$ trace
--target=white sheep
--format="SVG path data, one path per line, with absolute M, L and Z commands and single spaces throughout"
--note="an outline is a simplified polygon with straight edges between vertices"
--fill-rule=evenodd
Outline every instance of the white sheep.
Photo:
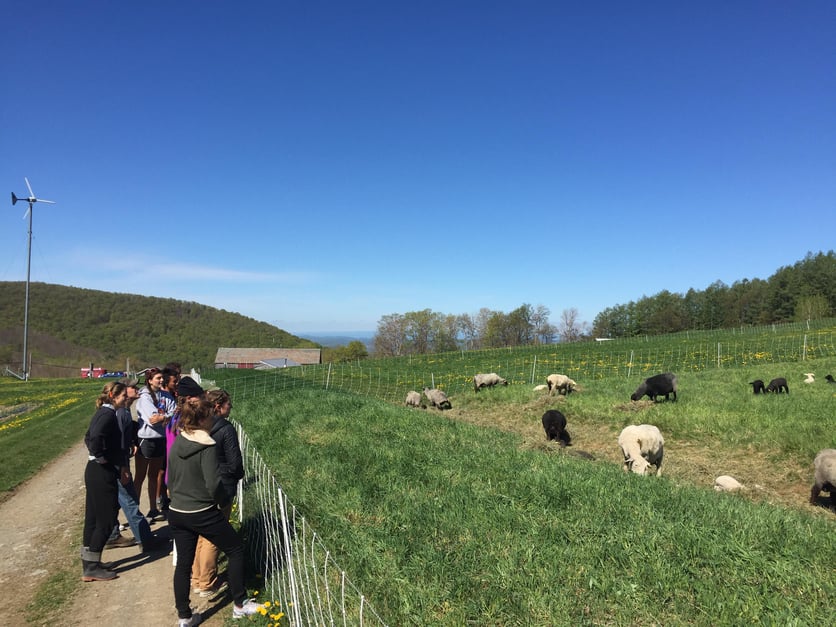
M 714 482 L 714 489 L 717 491 L 722 491 L 731 492 L 746 489 L 743 485 L 733 477 L 727 475 L 723 475 L 716 478 Z
M 409 391 L 407 394 L 405 404 L 412 407 L 421 407 L 421 393 L 414 391 Z
M 508 381 L 495 373 L 490 373 L 486 374 L 475 374 L 473 380 L 475 393 L 484 387 L 493 387 L 499 385 L 508 386 Z
M 556 389 L 559 394 L 567 395 L 573 391 L 574 391 L 577 385 L 576 382 L 567 376 L 562 374 L 550 374 L 547 378 L 547 385 L 549 390 L 549 394 L 552 395 Z
M 656 476 L 661 476 L 661 468 L 664 455 L 664 439 L 658 428 L 653 425 L 641 425 L 629 425 L 622 430 L 618 438 L 618 444 L 621 449 L 624 459 L 624 471 L 644 475 L 649 474 L 648 467 L 653 464 L 656 468 Z
M 442 390 L 436 389 L 431 389 L 426 387 L 422 389 L 424 394 L 433 406 L 442 410 L 447 409 L 451 409 L 452 405 L 446 394 Z
M 540 392 L 548 389 L 548 386 L 545 384 L 541 384 L 534 387 L 534 391 Z
M 806 377 L 803 382 L 808 384 L 813 383 L 815 382 L 814 375 L 815 377 L 814 373 L 805 373 L 804 376 Z
M 832 505 L 836 505 L 836 449 L 823 449 L 817 455 L 814 460 L 814 483 L 811 490 L 810 503 L 815 505 L 819 495 L 822 490 L 828 490 L 830 497 L 830 501 Z

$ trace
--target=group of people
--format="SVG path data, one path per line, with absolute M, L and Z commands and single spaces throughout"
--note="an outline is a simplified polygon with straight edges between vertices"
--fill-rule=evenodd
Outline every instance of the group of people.
M 233 600 L 233 619 L 256 613 L 262 606 L 247 597 L 244 581 L 244 552 L 241 538 L 229 522 L 232 503 L 245 472 L 236 430 L 227 419 L 233 406 L 228 392 L 217 389 L 206 391 L 191 377 L 181 376 L 178 363 L 146 370 L 142 387 L 137 380 L 124 379 L 107 383 L 96 401 L 96 409 L 85 437 L 89 460 L 85 471 L 86 503 L 81 554 L 83 582 L 113 580 L 118 574 L 100 560 L 104 548 L 139 545 L 142 553 L 169 545 L 151 531 L 151 523 L 167 518 L 178 556 L 172 580 L 180 627 L 198 625 L 202 618 L 190 607 L 190 589 L 202 597 L 214 597 L 229 587 Z M 227 554 L 227 583 L 218 579 L 218 551 Z M 122 537 L 117 517 L 121 507 L 134 538 Z M 150 511 L 144 516 L 139 508 L 143 484 L 146 483 Z M 129 407 L 136 400 L 136 421 Z M 134 457 L 135 476 L 131 475 L 130 459 Z

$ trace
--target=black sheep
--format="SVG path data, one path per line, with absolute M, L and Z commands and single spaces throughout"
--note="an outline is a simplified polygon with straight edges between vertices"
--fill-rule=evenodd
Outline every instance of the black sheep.
M 765 383 L 759 379 L 749 383 L 749 384 L 753 386 L 753 394 L 760 394 L 765 393 Z
M 771 380 L 766 389 L 767 392 L 773 392 L 780 393 L 785 392 L 789 395 L 789 389 L 785 378 L 776 378 Z
M 645 379 L 631 396 L 631 401 L 636 401 L 647 395 L 652 401 L 656 401 L 657 396 L 665 395 L 665 400 L 669 400 L 669 395 L 673 393 L 673 401 L 677 401 L 677 378 L 675 374 L 671 373 L 663 373 Z
M 551 409 L 546 411 L 542 417 L 542 422 L 546 436 L 548 441 L 558 440 L 562 448 L 571 444 L 571 437 L 566 429 L 566 417 L 560 411 Z
M 836 380 L 834 380 L 834 377 L 830 374 L 829 374 L 825 376 L 825 380 L 829 383 L 832 384 L 836 384 Z

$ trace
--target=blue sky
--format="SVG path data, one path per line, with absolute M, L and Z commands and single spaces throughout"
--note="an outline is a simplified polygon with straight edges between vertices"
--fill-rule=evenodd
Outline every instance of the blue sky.
M 824 1 L 588 2 L 404 2 L 234 1 L 56 2 L 11 0 L 3 3 L 0 74 L 5 96 L 0 104 L 0 174 L 8 193 L 26 196 L 26 175 L 37 195 L 59 203 L 35 205 L 31 280 L 200 302 L 263 320 L 292 332 L 374 330 L 382 315 L 426 309 L 453 314 L 546 305 L 555 324 L 563 310 L 574 307 L 589 324 L 602 309 L 667 290 L 704 289 L 713 282 L 763 278 L 813 252 L 832 250 L 836 221 L 836 2 Z M 0 281 L 24 280 L 26 269 L 26 204 L 0 206 Z

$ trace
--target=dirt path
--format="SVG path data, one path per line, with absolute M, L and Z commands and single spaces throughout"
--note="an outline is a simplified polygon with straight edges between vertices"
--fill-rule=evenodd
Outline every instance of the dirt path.
M 173 568 L 172 556 L 164 551 L 142 555 L 136 547 L 105 550 L 102 559 L 113 563 L 119 575 L 117 580 L 82 584 L 79 552 L 85 495 L 83 473 L 87 458 L 83 442 L 79 442 L 18 489 L 14 495 L 0 505 L 0 590 L 0 625 L 15 627 L 38 623 L 26 623 L 26 610 L 41 585 L 59 572 L 69 573 L 68 580 L 75 583 L 68 603 L 43 623 L 76 626 L 96 624 L 153 627 L 178 624 L 173 604 L 172 578 Z M 204 612 L 204 625 L 220 626 L 231 611 L 231 600 L 226 596 L 211 603 L 193 595 L 192 604 Z M 168 526 L 163 522 L 152 525 L 152 530 L 163 536 L 168 537 Z

